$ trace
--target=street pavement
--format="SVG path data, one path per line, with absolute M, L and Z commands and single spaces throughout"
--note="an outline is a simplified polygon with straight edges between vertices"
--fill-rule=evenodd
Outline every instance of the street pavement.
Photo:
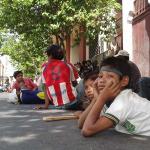
M 67 111 L 59 110 L 33 110 L 33 105 L 18 105 L 12 104 L 7 102 L 7 93 L 0 93 L 0 150 L 150 150 L 150 137 L 134 136 L 119 133 L 111 129 L 107 131 L 98 134 L 92 137 L 88 138 L 83 137 L 80 133 L 80 131 L 77 127 L 77 120 L 54 121 L 50 122 L 43 122 L 42 117 L 55 114 L 61 114 L 68 113 Z

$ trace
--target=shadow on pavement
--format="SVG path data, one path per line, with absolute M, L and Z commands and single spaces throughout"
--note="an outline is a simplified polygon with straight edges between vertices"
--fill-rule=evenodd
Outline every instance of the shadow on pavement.
M 81 136 L 80 131 L 77 127 L 77 120 L 55 121 L 49 122 L 45 122 L 41 119 L 44 117 L 52 114 L 67 113 L 66 111 L 60 110 L 45 110 L 43 111 L 33 110 L 33 105 L 16 105 L 7 103 L 6 99 L 1 98 L 0 103 L 0 150 L 149 150 L 150 146 L 149 137 L 134 136 L 118 133 L 112 129 L 109 130 L 97 135 L 90 138 L 86 138 Z

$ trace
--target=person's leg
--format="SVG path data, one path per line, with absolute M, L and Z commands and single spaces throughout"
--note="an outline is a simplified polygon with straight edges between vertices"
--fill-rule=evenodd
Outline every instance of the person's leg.
M 139 82 L 139 86 L 140 90 L 139 94 L 140 96 L 148 99 L 149 101 L 150 99 L 150 77 L 142 77 Z
M 20 97 L 20 93 L 18 94 L 16 94 L 18 99 L 18 103 L 21 104 L 22 104 L 22 102 Z
M 81 97 L 77 95 L 76 99 L 69 103 L 64 105 L 63 108 L 67 110 L 81 110 L 81 103 L 82 105 Z

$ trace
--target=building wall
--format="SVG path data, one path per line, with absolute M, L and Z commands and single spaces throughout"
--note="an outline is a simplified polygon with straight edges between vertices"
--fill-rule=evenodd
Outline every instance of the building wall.
M 149 41 L 150 43 L 149 38 L 147 31 L 148 30 L 145 30 L 146 21 L 144 20 L 142 20 L 142 21 L 134 25 L 133 32 L 134 36 L 133 47 L 134 47 L 133 52 L 134 57 L 133 58 L 136 63 L 138 66 L 141 72 L 142 76 L 149 76 L 150 74 L 150 56 L 149 52 L 150 54 Z M 149 18 L 150 20 L 150 17 Z M 150 24 L 150 21 L 149 22 Z
M 70 57 L 70 62 L 74 64 L 80 61 L 79 57 L 80 51 L 80 46 L 78 45 L 76 46 L 71 48 Z
M 1 62 L 4 67 L 3 72 L 4 70 L 3 76 L 7 77 L 12 76 L 15 69 L 11 64 L 10 61 L 9 56 L 3 55 L 5 56 L 0 56 L 0 58 Z
M 74 64 L 76 64 L 76 63 L 81 61 L 80 58 L 80 45 L 75 45 L 77 46 L 71 47 L 70 54 L 70 62 Z M 86 60 L 90 59 L 89 58 L 89 47 L 87 44 L 86 49 Z
M 79 33 L 85 33 L 84 32 L 83 28 L 81 28 L 77 26 L 77 27 L 74 28 L 74 31 L 77 31 L 75 32 L 74 32 L 71 34 L 70 39 L 70 61 L 73 65 L 74 64 L 78 62 L 83 62 L 81 61 L 89 59 L 89 47 L 90 46 L 86 45 L 86 38 L 85 40 L 84 34 L 83 35 L 81 34 L 80 35 L 80 41 L 79 41 L 76 43 L 75 44 L 77 34 L 75 33 L 77 32 Z
M 150 76 L 150 5 L 149 5 L 147 0 L 136 0 L 136 5 L 135 16 L 133 22 L 133 55 L 134 55 L 133 59 L 138 66 L 141 72 L 142 76 Z M 137 6 L 139 7 L 136 7 Z
M 0 59 L 0 85 L 3 85 L 3 81 L 4 71 L 4 67 Z

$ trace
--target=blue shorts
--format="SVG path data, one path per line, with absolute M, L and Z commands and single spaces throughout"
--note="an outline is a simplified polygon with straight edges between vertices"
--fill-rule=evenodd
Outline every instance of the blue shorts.
M 45 102 L 46 101 L 38 97 L 38 93 L 41 92 L 37 89 L 33 91 L 29 90 L 21 90 L 21 98 L 22 104 L 44 104 Z

